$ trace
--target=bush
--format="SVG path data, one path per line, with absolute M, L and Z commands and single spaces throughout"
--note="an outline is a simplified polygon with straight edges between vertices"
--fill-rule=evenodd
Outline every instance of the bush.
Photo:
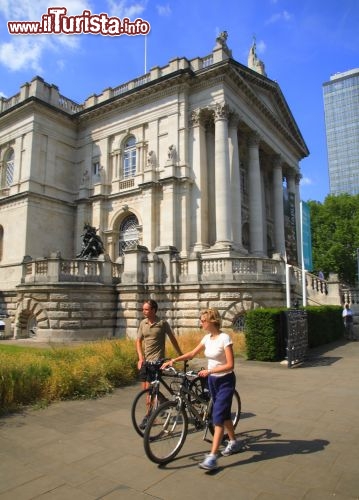
M 286 353 L 285 346 L 286 326 L 284 314 L 287 308 L 270 308 L 266 309 L 256 309 L 247 312 L 245 324 L 246 328 L 246 350 L 247 358 L 251 360 L 266 361 L 278 361 L 285 358 Z M 325 306 L 317 307 L 309 306 L 304 308 L 307 313 L 308 339 L 308 347 L 312 348 L 337 340 L 343 336 L 342 308 L 339 306 Z
M 245 321 L 246 335 L 246 350 L 247 358 L 251 360 L 266 361 L 275 361 L 280 359 L 280 353 L 279 338 L 281 326 L 281 309 L 255 309 L 247 312 Z
M 339 306 L 325 306 L 317 307 L 309 306 L 305 308 L 308 314 L 308 339 L 309 347 L 312 348 L 337 340 L 343 336 L 344 331 L 344 327 L 342 319 L 342 308 Z
M 115 388 L 132 383 L 136 380 L 138 374 L 135 341 L 130 339 L 91 342 L 77 346 L 54 346 L 50 348 L 23 347 L 0 345 L 0 408 L 2 412 L 19 409 L 22 405 L 35 404 L 47 405 L 52 401 L 64 399 L 93 398 L 109 393 Z M 198 344 L 203 335 L 203 331 L 195 331 L 178 337 L 179 344 L 183 352 L 189 351 Z M 244 352 L 244 334 L 233 334 L 234 346 L 235 353 Z M 175 356 L 171 343 L 166 346 L 168 356 Z
M 30 347 L 26 349 L 22 348 L 17 349 L 11 348 L 7 350 L 3 347 L 0 351 L 0 407 L 2 412 L 17 409 L 23 405 L 39 403 L 46 404 L 54 400 L 84 398 L 93 398 L 110 392 L 116 387 L 134 382 L 137 372 L 137 358 L 134 341 L 124 340 L 110 340 L 95 342 L 75 347 L 54 347 L 47 349 Z

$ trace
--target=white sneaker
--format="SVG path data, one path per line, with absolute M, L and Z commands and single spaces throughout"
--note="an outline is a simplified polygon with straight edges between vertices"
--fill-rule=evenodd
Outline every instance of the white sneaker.
M 222 456 L 229 456 L 233 454 L 238 453 L 241 449 L 241 445 L 239 441 L 235 441 L 235 442 L 228 441 L 228 443 L 226 447 L 221 453 Z
M 211 455 L 207 455 L 203 462 L 199 463 L 199 467 L 203 469 L 210 470 L 214 470 L 218 468 L 217 460 L 215 456 Z

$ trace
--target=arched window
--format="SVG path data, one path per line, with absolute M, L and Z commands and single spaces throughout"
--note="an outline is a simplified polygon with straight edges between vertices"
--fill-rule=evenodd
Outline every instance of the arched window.
M 5 173 L 5 187 L 9 187 L 13 182 L 14 170 L 15 161 L 14 150 L 11 148 L 6 155 L 5 160 L 5 164 L 6 168 Z
M 236 316 L 233 321 L 232 326 L 233 330 L 236 332 L 244 332 L 245 330 L 245 315 L 246 314 L 242 313 L 237 315 Z
M 134 136 L 130 136 L 126 141 L 124 145 L 123 158 L 123 178 L 128 178 L 134 176 L 136 172 L 136 140 Z
M 137 217 L 133 213 L 123 220 L 120 226 L 119 247 L 119 255 L 123 255 L 125 250 L 134 246 L 138 244 L 139 240 L 138 221 Z

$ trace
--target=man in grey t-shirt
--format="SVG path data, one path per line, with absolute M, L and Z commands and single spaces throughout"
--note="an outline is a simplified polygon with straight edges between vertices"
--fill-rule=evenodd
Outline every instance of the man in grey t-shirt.
M 178 354 L 182 354 L 181 350 L 168 322 L 164 319 L 160 319 L 157 315 L 158 306 L 156 301 L 149 299 L 144 302 L 142 311 L 145 317 L 141 322 L 138 331 L 136 343 L 136 348 L 138 356 L 138 361 L 139 377 L 142 384 L 143 388 L 147 388 L 153 379 L 153 370 L 151 370 L 150 363 L 157 361 L 165 357 L 165 351 L 166 337 L 167 335 Z

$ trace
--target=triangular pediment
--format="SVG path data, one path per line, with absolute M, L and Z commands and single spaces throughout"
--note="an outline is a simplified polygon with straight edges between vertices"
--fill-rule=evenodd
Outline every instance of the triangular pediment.
M 239 63 L 235 63 L 235 71 L 240 79 L 242 87 L 245 85 L 246 93 L 255 104 L 257 108 L 262 110 L 270 121 L 276 124 L 276 126 L 287 132 L 295 141 L 302 150 L 305 157 L 309 152 L 296 122 L 293 116 L 278 83 L 244 66 Z

